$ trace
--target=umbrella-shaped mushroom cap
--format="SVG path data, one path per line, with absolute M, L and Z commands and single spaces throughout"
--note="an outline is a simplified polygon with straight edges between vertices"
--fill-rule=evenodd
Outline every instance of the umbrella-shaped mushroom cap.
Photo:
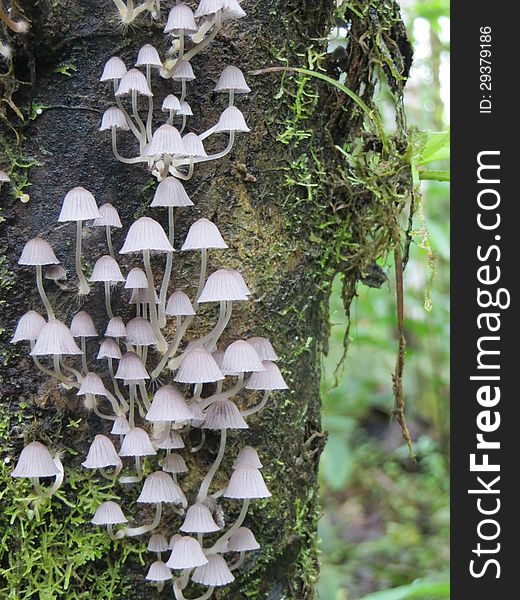
M 113 338 L 106 338 L 101 342 L 99 352 L 98 350 L 97 358 L 100 359 L 106 358 L 119 359 L 122 357 L 122 354 L 118 344 Z
M 107 396 L 107 391 L 102 380 L 96 373 L 90 372 L 89 371 L 81 383 L 80 389 L 78 390 L 77 395 L 87 395 L 85 394 Z
M 215 132 L 228 132 L 232 131 L 239 132 L 249 132 L 250 130 L 246 123 L 242 112 L 234 106 L 229 106 L 223 111 L 215 128 Z
M 215 224 L 206 218 L 200 218 L 191 225 L 181 250 L 196 250 L 213 248 L 216 249 L 226 249 L 228 246 L 222 237 L 218 228 Z
M 111 203 L 106 203 L 99 207 L 99 211 L 101 216 L 93 222 L 93 226 L 108 226 L 117 228 L 121 228 L 122 224 L 117 210 Z
M 180 103 L 177 97 L 173 94 L 169 94 L 163 101 L 161 108 L 162 111 L 166 112 L 171 110 L 174 111 L 178 111 L 180 108 Z
M 123 246 L 119 252 L 123 254 L 148 250 L 159 252 L 173 252 L 174 250 L 167 237 L 161 225 L 155 220 L 148 217 L 141 217 L 130 227 Z
M 222 364 L 225 352 L 224 350 L 221 350 L 217 348 L 216 350 L 212 352 L 212 356 L 217 364 L 218 368 L 222 370 Z
M 180 107 L 177 114 L 183 116 L 193 116 L 193 112 L 188 102 L 184 101 L 183 101 L 181 102 L 180 103 Z M 187 153 L 188 157 L 190 154 Z
M 149 436 L 142 428 L 134 427 L 125 435 L 119 452 L 119 456 L 130 456 L 134 457 L 139 456 L 146 456 L 155 455 L 156 452 L 151 443 Z
M 278 367 L 274 362 L 268 361 L 263 361 L 264 371 L 252 373 L 251 377 L 246 385 L 246 389 L 255 390 L 280 390 L 289 389 Z
M 158 553 L 165 552 L 169 549 L 169 545 L 168 540 L 163 534 L 153 534 L 150 538 L 147 547 L 147 551 Z
M 237 340 L 229 345 L 226 350 L 223 359 L 221 369 L 225 375 L 232 375 L 240 373 L 264 371 L 265 369 L 255 349 L 247 341 Z
M 234 277 L 241 290 L 242 290 L 243 294 L 247 296 L 251 294 L 251 293 L 246 284 L 243 277 L 240 272 L 235 269 L 228 269 L 229 273 Z
M 183 136 L 182 140 L 185 148 L 187 156 L 199 157 L 203 157 L 207 156 L 203 143 L 200 139 L 196 134 L 190 132 Z
M 115 94 L 118 97 L 126 95 L 136 91 L 137 93 L 151 98 L 153 95 L 148 85 L 146 78 L 141 71 L 135 68 L 132 68 L 124 74 L 119 83 L 118 89 Z
M 173 535 L 172 535 L 169 541 L 169 549 L 172 550 L 175 544 L 176 543 L 180 540 L 181 540 L 183 536 L 180 534 L 175 534 Z
M 151 44 L 146 44 L 139 50 L 136 62 L 136 66 L 149 66 L 162 67 L 162 63 L 160 59 L 159 55 L 157 51 Z
M 182 449 L 186 446 L 181 436 L 176 430 L 171 430 L 164 436 L 163 436 L 158 440 L 154 440 L 154 444 L 157 448 L 167 450 L 173 450 Z
M 186 192 L 181 182 L 170 175 L 159 183 L 150 207 L 180 207 L 193 206 L 193 203 Z
M 82 466 L 88 469 L 97 469 L 120 465 L 121 461 L 112 442 L 108 437 L 99 434 L 95 436 L 94 440 L 90 446 L 86 459 L 82 464 Z
M 175 541 L 170 558 L 167 562 L 167 566 L 173 569 L 190 569 L 207 563 L 208 561 L 198 541 L 190 536 L 183 536 Z
M 152 403 L 145 417 L 148 421 L 156 422 L 177 421 L 187 421 L 193 419 L 193 415 L 185 399 L 176 387 L 172 385 L 164 385 L 155 392 Z
M 2 170 L 0 170 L 0 184 L 10 182 L 10 179 L 8 175 Z
M 114 317 L 109 320 L 105 333 L 105 336 L 112 338 L 118 338 L 126 336 L 126 328 L 123 321 L 120 317 Z
M 224 0 L 201 0 L 195 12 L 195 17 L 198 18 L 206 16 L 212 15 L 223 9 L 224 5 Z
M 219 526 L 215 522 L 208 507 L 202 503 L 197 503 L 191 506 L 190 506 L 186 514 L 185 519 L 180 529 L 180 531 L 188 533 L 210 533 L 220 530 Z
M 148 320 L 141 317 L 136 317 L 126 323 L 126 339 L 127 343 L 140 346 L 147 346 L 155 344 L 157 340 L 151 324 Z
M 173 156 L 185 156 L 186 152 L 182 142 L 182 138 L 179 132 L 174 126 L 167 124 L 163 124 L 153 133 L 152 140 L 146 150 L 143 150 L 143 155 L 151 157 L 158 156 L 165 154 Z
M 23 315 L 18 322 L 13 336 L 10 343 L 15 343 L 21 341 L 35 341 L 38 337 L 42 329 L 46 323 L 45 319 L 36 311 L 30 310 Z
M 41 238 L 37 237 L 26 242 L 21 255 L 18 261 L 18 264 L 23 265 L 36 266 L 40 265 L 59 264 L 59 261 L 49 243 Z
M 93 194 L 81 186 L 73 187 L 65 196 L 58 220 L 59 222 L 82 221 L 99 218 L 101 215 L 97 207 Z
M 229 538 L 228 545 L 228 549 L 237 552 L 241 552 L 255 550 L 259 549 L 260 547 L 252 531 L 246 527 L 241 527 Z
M 111 107 L 103 113 L 102 121 L 98 131 L 104 131 L 112 129 L 112 127 L 123 130 L 124 131 L 128 131 L 130 128 L 127 122 L 124 114 L 119 108 L 115 107 Z
M 29 478 L 52 477 L 58 475 L 60 471 L 54 462 L 52 457 L 49 451 L 45 445 L 39 442 L 32 442 L 23 448 L 14 470 L 12 471 L 11 476 L 17 478 Z
M 80 311 L 73 317 L 70 328 L 70 331 L 73 337 L 97 337 L 98 334 L 93 321 L 89 314 L 85 311 Z
M 137 267 L 131 269 L 127 276 L 125 284 L 125 289 L 148 289 L 148 282 L 146 274 L 143 270 Z
M 169 297 L 165 311 L 166 316 L 191 316 L 196 314 L 188 297 L 183 291 L 177 290 Z
M 170 580 L 173 576 L 170 570 L 164 562 L 158 560 L 151 564 L 145 578 L 149 581 L 157 582 Z
M 246 16 L 245 11 L 241 8 L 239 0 L 223 0 L 223 8 L 222 19 L 223 21 L 240 19 Z
M 179 60 L 176 64 L 173 70 L 172 79 L 177 80 L 181 80 L 190 81 L 195 79 L 194 73 L 190 63 L 185 60 Z
M 213 554 L 208 557 L 208 563 L 196 568 L 192 576 L 192 581 L 209 587 L 218 587 L 227 585 L 232 582 L 235 578 L 229 568 L 224 558 L 221 555 Z
M 235 275 L 228 269 L 220 269 L 211 274 L 207 280 L 198 301 L 200 303 L 216 301 L 244 301 L 249 299 L 242 285 Z
M 149 300 L 149 296 L 148 289 L 141 288 L 137 288 L 132 290 L 131 296 L 129 302 L 131 304 L 150 304 Z M 156 290 L 154 290 L 154 300 L 156 305 L 160 304 L 160 300 L 157 294 Z
M 149 379 L 150 377 L 138 355 L 133 352 L 127 352 L 122 357 L 119 363 L 115 376 L 116 379 L 121 379 L 127 381 L 136 381 L 144 379 Z
M 242 466 L 235 469 L 232 474 L 229 482 L 223 496 L 227 498 L 244 499 L 256 499 L 267 498 L 272 495 L 267 488 L 263 479 L 261 472 L 257 469 L 253 467 Z
M 151 503 L 155 504 L 160 503 L 183 504 L 186 500 L 185 495 L 170 475 L 163 471 L 156 471 L 147 476 L 144 483 L 143 488 L 136 502 L 141 503 Z
M 68 327 L 63 323 L 54 318 L 43 326 L 31 352 L 31 356 L 60 355 L 78 355 L 82 354 L 82 350 L 77 345 Z
M 125 281 L 118 264 L 116 260 L 109 255 L 105 255 L 98 259 L 95 264 L 89 281 L 94 282 L 121 282 Z
M 263 361 L 277 361 L 278 357 L 271 343 L 267 338 L 263 337 L 253 337 L 246 340 L 256 351 L 259 357 Z
M 184 459 L 180 454 L 175 453 L 171 453 L 166 455 L 160 463 L 163 470 L 168 473 L 174 473 L 176 474 L 188 472 L 188 468 Z
M 181 3 L 174 6 L 171 10 L 164 31 L 166 33 L 175 33 L 183 30 L 188 33 L 195 33 L 198 29 L 195 20 L 193 12 L 190 7 L 183 3 Z
M 263 466 L 258 456 L 257 451 L 253 447 L 249 446 L 244 446 L 239 452 L 235 461 L 232 467 L 234 469 L 244 466 L 251 467 L 258 469 L 261 469 Z
M 197 348 L 186 353 L 173 381 L 181 383 L 206 383 L 218 381 L 225 378 L 217 366 L 212 356 L 203 348 Z
M 201 426 L 202 428 L 215 430 L 226 429 L 247 429 L 248 425 L 240 414 L 240 412 L 235 404 L 231 400 L 223 399 L 214 401 L 209 407 L 204 421 Z
M 50 265 L 45 271 L 44 278 L 50 280 L 54 281 L 67 280 L 67 274 L 64 268 L 59 264 Z
M 123 524 L 128 522 L 119 505 L 113 501 L 107 501 L 99 505 L 91 522 L 96 525 L 110 525 Z
M 104 67 L 103 72 L 100 79 L 102 82 L 116 79 L 120 79 L 124 76 L 127 71 L 126 67 L 124 63 L 120 58 L 116 57 L 111 57 L 107 62 Z
M 116 435 L 125 435 L 131 431 L 128 421 L 124 415 L 119 415 L 116 419 L 113 424 L 111 431 L 111 434 Z
M 214 89 L 215 92 L 224 92 L 233 91 L 236 93 L 248 93 L 252 91 L 246 82 L 243 73 L 239 68 L 230 65 L 224 69 Z

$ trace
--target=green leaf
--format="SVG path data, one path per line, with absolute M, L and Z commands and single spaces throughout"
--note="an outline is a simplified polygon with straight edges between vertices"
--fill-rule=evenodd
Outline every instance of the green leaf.
M 365 596 L 362 600 L 450 600 L 450 585 L 448 581 L 436 582 L 425 582 L 417 581 L 410 585 L 403 586 L 390 590 L 379 592 Z
M 426 132 L 426 140 L 424 145 L 420 151 L 419 155 L 415 161 L 416 165 L 422 165 L 441 160 L 449 160 L 450 156 L 450 130 L 440 132 Z

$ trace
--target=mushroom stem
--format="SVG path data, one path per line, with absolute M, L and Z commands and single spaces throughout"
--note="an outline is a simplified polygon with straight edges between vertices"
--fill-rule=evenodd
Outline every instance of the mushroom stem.
M 184 54 L 185 42 L 185 34 L 184 29 L 180 29 L 179 32 L 179 43 L 178 56 L 178 60 L 182 60 Z
M 230 89 L 232 90 L 229 90 L 229 99 L 228 106 L 230 107 L 234 106 L 234 97 L 235 93 L 234 89 Z
M 194 171 L 194 164 L 196 161 L 193 157 L 189 157 L 188 162 L 182 161 L 176 165 L 173 163 L 169 171 L 172 175 L 178 179 L 183 179 L 181 180 L 187 181 L 191 179 L 193 175 Z M 177 166 L 183 166 L 185 165 L 189 165 L 188 173 L 185 174 L 178 170 Z
M 43 366 L 37 356 L 32 356 L 33 361 L 36 367 L 42 372 L 47 375 L 56 379 L 62 383 L 66 388 L 70 389 L 74 387 L 78 389 L 80 387 L 79 383 L 70 380 L 64 376 L 61 372 L 53 371 Z M 31 346 L 31 350 L 33 349 L 35 342 L 31 340 L 30 344 Z
M 132 90 L 131 95 L 132 113 L 140 132 L 140 142 L 143 148 L 146 143 L 147 139 L 146 129 L 144 124 L 139 114 L 138 109 L 138 95 L 136 90 Z
M 181 92 L 180 103 L 183 104 L 181 103 L 185 100 L 187 88 L 186 90 L 186 81 L 187 80 L 183 79 L 181 81 Z
M 246 554 L 245 551 L 241 551 L 238 559 L 236 562 L 229 566 L 230 571 L 232 571 L 236 570 L 242 566 L 244 562 Z
M 139 527 L 131 528 L 133 527 L 128 527 L 124 529 L 117 532 L 116 537 L 121 540 L 124 537 L 134 537 L 142 535 L 155 529 L 159 524 L 161 519 L 162 511 L 162 503 L 156 503 L 156 511 L 154 519 L 150 524 Z
M 123 466 L 122 462 L 120 462 L 119 465 L 116 465 L 114 471 L 111 473 L 104 468 L 100 468 L 99 470 L 102 476 L 107 479 L 111 481 L 115 481 L 121 471 Z
M 155 291 L 153 274 L 150 262 L 150 250 L 143 250 L 143 260 L 148 282 L 148 290 L 150 318 L 151 324 L 157 339 L 156 349 L 163 355 L 167 350 L 168 346 L 159 326 L 157 311 L 157 307 L 155 303 Z
M 183 593 L 181 589 L 179 588 L 176 580 L 173 585 L 173 589 L 176 600 L 191 600 L 186 598 Z M 207 600 L 212 596 L 214 591 L 215 587 L 209 587 L 204 594 L 192 600 Z
M 104 287 L 105 305 L 106 311 L 109 318 L 110 319 L 114 318 L 114 316 L 111 305 L 111 301 L 110 282 L 105 281 L 104 283 Z
M 165 313 L 167 292 L 170 281 L 173 264 L 173 252 L 168 252 L 167 255 L 166 265 L 160 292 L 159 315 L 159 324 L 162 329 L 166 324 L 166 317 Z M 169 236 L 169 241 L 173 248 L 174 245 L 175 215 L 175 211 L 174 207 L 168 207 Z
M 109 252 L 110 256 L 115 259 L 115 255 L 114 253 L 112 241 L 111 230 L 110 225 L 106 225 L 106 237 L 107 245 Z
M 207 347 L 208 352 L 213 352 L 216 346 L 221 335 L 228 324 L 231 318 L 232 312 L 232 301 L 226 301 L 220 303 L 225 305 L 224 314 L 222 319 L 219 318 L 219 321 L 213 331 L 209 332 L 203 339 L 208 340 Z
M 204 287 L 206 279 L 207 263 L 207 249 L 202 247 L 201 252 L 201 259 L 199 279 L 198 287 L 195 299 L 195 304 L 198 304 L 198 299 L 200 296 Z
M 208 397 L 204 398 L 200 404 L 201 409 L 204 410 L 213 403 L 218 400 L 223 400 L 228 399 L 237 394 L 248 384 L 244 380 L 244 374 L 240 373 L 238 377 L 237 381 L 234 386 L 227 390 L 223 392 L 214 394 Z
M 133 382 L 130 386 L 130 396 L 129 419 L 129 425 L 132 430 L 135 426 L 135 413 L 136 391 L 136 387 Z
M 199 443 L 191 449 L 191 453 L 195 453 L 201 450 L 204 445 L 206 438 L 206 432 L 205 430 L 201 430 L 201 439 Z
M 149 410 L 151 405 L 148 397 L 148 393 L 146 388 L 146 384 L 144 380 L 139 380 L 139 383 L 138 383 L 142 401 L 147 412 Z M 145 410 L 140 406 L 140 413 L 143 418 L 144 418 L 145 414 Z
M 182 134 L 186 127 L 187 117 L 187 115 L 183 114 L 182 117 L 182 124 L 179 130 L 179 133 Z
M 213 29 L 209 35 L 184 55 L 183 59 L 187 61 L 191 60 L 193 57 L 199 53 L 205 48 L 210 45 L 213 40 L 217 35 L 221 28 L 222 22 L 222 12 L 219 10 L 216 14 Z
M 177 331 L 174 338 L 170 343 L 165 354 L 161 359 L 157 366 L 151 374 L 151 379 L 156 379 L 160 374 L 166 365 L 170 357 L 176 353 L 184 335 L 190 324 L 193 319 L 193 316 L 188 316 L 183 322 L 181 329 Z
M 154 103 L 153 102 L 153 96 L 148 96 L 148 111 L 146 125 L 146 129 L 147 141 L 151 143 L 152 135 L 152 124 Z M 146 76 L 149 89 L 151 89 L 151 66 L 146 64 Z
M 136 138 L 140 141 L 140 135 L 138 130 L 131 118 L 129 114 L 121 101 L 120 97 L 115 96 L 116 103 L 118 108 L 122 111 L 125 117 L 125 121 Z M 119 82 L 116 78 L 114 81 L 114 95 L 118 88 Z
M 246 417 L 256 413 L 264 408 L 270 396 L 270 390 L 266 390 L 265 389 L 263 398 L 261 402 L 257 405 L 251 408 L 241 411 L 240 410 L 240 414 L 244 417 Z
M 115 393 L 118 399 L 121 404 L 121 406 L 125 412 L 129 410 L 129 405 L 126 401 L 120 389 L 117 381 L 114 375 L 113 360 L 111 357 L 107 357 L 108 359 L 108 364 L 110 376 L 113 384 Z
M 90 293 L 90 287 L 83 272 L 82 267 L 82 221 L 78 220 L 76 227 L 76 248 L 75 263 L 76 273 L 78 277 L 79 281 L 79 295 L 86 295 Z
M 112 148 L 114 155 L 117 160 L 126 164 L 135 164 L 143 162 L 147 162 L 148 158 L 142 158 L 141 156 L 134 158 L 126 158 L 121 155 L 120 154 L 117 148 L 117 129 L 114 125 L 111 129 L 112 133 Z M 141 140 L 137 132 L 136 136 L 138 140 Z
M 247 514 L 250 503 L 250 499 L 246 498 L 243 503 L 242 508 L 237 520 L 231 528 L 219 538 L 211 548 L 205 551 L 206 554 L 211 554 L 216 553 L 223 550 L 225 544 L 230 538 L 242 525 L 244 521 Z
M 141 462 L 141 457 L 137 456 L 133 458 L 134 460 L 136 468 L 137 476 L 126 476 L 119 478 L 119 482 L 123 484 L 137 483 L 141 481 L 143 477 L 143 470 Z
M 51 304 L 45 291 L 43 283 L 42 270 L 42 265 L 36 265 L 36 279 L 38 291 L 45 307 L 48 317 L 48 321 L 55 319 L 55 315 Z
M 87 349 L 86 344 L 86 339 L 83 335 L 80 339 L 81 348 L 82 352 L 81 358 L 82 368 L 84 372 L 85 375 L 89 372 L 87 362 L 87 358 L 86 353 Z
M 62 369 L 71 373 L 75 376 L 78 382 L 81 383 L 83 380 L 83 375 L 76 369 L 66 364 L 63 358 L 63 357 L 60 356 L 59 363 Z
M 40 483 L 39 478 L 30 478 L 36 491 L 39 496 L 45 498 L 49 498 L 56 493 L 63 483 L 64 477 L 64 469 L 58 454 L 56 454 L 53 461 L 57 468 L 59 472 L 55 477 L 55 480 L 53 484 L 50 488 L 46 489 L 43 488 Z
M 212 466 L 200 485 L 199 491 L 197 497 L 197 502 L 203 502 L 208 494 L 209 488 L 217 471 L 221 464 L 224 456 L 226 446 L 227 434 L 227 429 L 221 429 L 220 434 L 220 444 L 217 456 Z

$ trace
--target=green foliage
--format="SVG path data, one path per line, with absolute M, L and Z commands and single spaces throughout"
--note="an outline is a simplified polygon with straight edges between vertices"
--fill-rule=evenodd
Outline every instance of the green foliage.
M 378 592 L 365 597 L 363 600 L 450 600 L 450 585 L 448 581 L 436 582 L 430 582 L 416 581 L 413 584 L 382 592 Z

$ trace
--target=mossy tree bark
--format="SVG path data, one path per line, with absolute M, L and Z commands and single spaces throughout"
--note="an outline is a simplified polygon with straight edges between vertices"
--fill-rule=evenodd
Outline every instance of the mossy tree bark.
M 242 270 L 255 299 L 238 307 L 223 343 L 255 334 L 269 336 L 279 353 L 291 392 L 274 395 L 267 408 L 250 420 L 250 431 L 232 436 L 225 472 L 239 442 L 259 447 L 273 499 L 252 507 L 247 524 L 255 531 L 263 549 L 250 557 L 236 583 L 217 598 L 312 599 L 317 571 L 316 529 L 319 512 L 317 501 L 317 465 L 324 438 L 320 425 L 319 358 L 326 331 L 324 308 L 331 278 L 344 267 L 327 246 L 341 240 L 334 231 L 323 234 L 326 219 L 336 211 L 330 188 L 313 186 L 319 162 L 330 159 L 334 142 L 357 138 L 362 122 L 344 111 L 343 101 L 324 87 L 310 87 L 311 96 L 301 99 L 294 78 L 265 75 L 249 79 L 254 93 L 239 101 L 253 133 L 241 137 L 229 158 L 201 167 L 187 189 L 197 206 L 181 213 L 177 229 L 181 239 L 194 219 L 202 215 L 215 220 L 232 250 L 211 257 L 211 268 L 229 265 Z M 80 184 L 93 192 L 99 204 L 111 201 L 119 210 L 126 230 L 136 215 L 144 212 L 153 193 L 150 177 L 139 167 L 123 165 L 114 159 L 107 136 L 98 132 L 102 111 L 112 103 L 110 91 L 97 81 L 107 58 L 116 54 L 132 65 L 139 47 L 148 42 L 163 49 L 164 39 L 160 26 L 143 22 L 125 31 L 118 25 L 114 4 L 106 0 L 43 0 L 38 2 L 20 1 L 19 6 L 31 23 L 31 34 L 14 42 L 17 55 L 9 89 L 17 90 L 12 99 L 26 117 L 24 123 L 4 104 L 1 167 L 10 161 L 19 191 L 27 174 L 29 202 L 24 204 L 2 189 L 5 303 L 2 308 L 5 343 L 17 319 L 28 308 L 40 308 L 32 272 L 15 265 L 25 240 L 41 234 L 52 244 L 69 273 L 73 273 L 73 228 L 56 222 L 63 196 L 72 187 Z M 194 115 L 189 126 L 198 133 L 214 123 L 223 107 L 222 99 L 210 91 L 224 65 L 235 64 L 246 72 L 280 64 L 303 65 L 309 47 L 324 48 L 323 38 L 333 23 L 333 0 L 261 0 L 244 3 L 248 18 L 226 25 L 212 46 L 193 61 L 198 80 L 188 86 Z M 77 450 L 78 457 L 68 455 L 66 469 L 77 469 L 92 436 L 103 428 L 75 399 L 41 377 L 19 347 L 15 355 L 5 344 L 2 395 L 14 426 L 5 452 L 14 458 L 26 439 L 42 438 Z M 359 2 L 360 8 L 371 8 L 365 17 L 350 16 L 353 35 L 348 52 L 348 84 L 369 101 L 374 89 L 370 60 L 371 38 L 360 39 L 379 15 L 390 11 L 396 24 L 400 19 L 393 1 L 379 3 Z M 125 566 L 124 582 L 133 584 L 123 597 L 129 599 L 151 597 L 142 576 L 143 568 L 132 555 Z M 196 276 L 192 258 L 181 256 L 175 262 L 174 285 L 193 287 Z M 89 228 L 84 241 L 89 265 L 105 252 L 103 232 Z M 59 291 L 52 293 L 59 317 L 67 322 L 78 309 L 77 299 Z M 191 465 L 193 481 L 207 470 L 219 441 L 209 435 L 206 451 Z M 98 290 L 83 305 L 101 328 L 106 323 Z M 406 37 L 397 26 L 383 33 L 398 46 Z M 76 598 L 72 591 L 80 588 L 78 574 L 59 598 Z M 363 273 L 361 267 L 348 273 L 348 286 L 354 286 Z M 129 313 L 123 295 L 114 302 L 118 314 Z M 344 238 L 363 243 L 350 223 Z M 171 81 L 161 82 L 158 98 L 171 92 Z M 102 570 L 110 558 L 97 557 L 94 568 Z M 199 328 L 203 331 L 215 314 L 208 311 Z M 278 136 L 291 129 L 290 144 L 283 144 Z M 123 233 L 115 233 L 115 247 L 122 245 Z M 73 431 L 66 424 L 82 419 Z M 23 541 L 13 541 L 13 554 Z M 153 215 L 164 223 L 167 215 Z M 22 166 L 36 160 L 29 170 Z M 17 598 L 25 598 L 20 588 Z

